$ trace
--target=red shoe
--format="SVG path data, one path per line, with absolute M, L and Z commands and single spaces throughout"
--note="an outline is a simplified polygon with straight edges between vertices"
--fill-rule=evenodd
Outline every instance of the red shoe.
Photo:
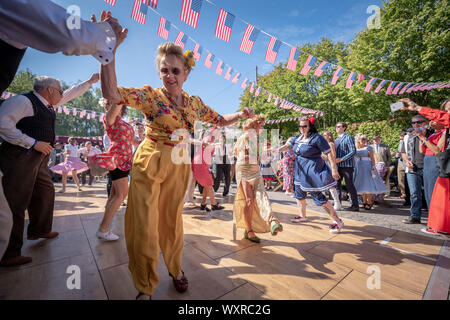
M 51 239 L 56 237 L 60 234 L 57 232 L 50 232 L 45 234 L 34 236 L 30 236 L 26 239 L 31 240 L 36 240 L 40 238 Z
M 183 271 L 181 271 L 183 275 L 181 279 L 179 280 L 178 281 L 175 277 L 171 277 L 173 278 L 173 282 L 176 289 L 179 293 L 184 293 L 188 288 L 188 280 L 185 276 Z

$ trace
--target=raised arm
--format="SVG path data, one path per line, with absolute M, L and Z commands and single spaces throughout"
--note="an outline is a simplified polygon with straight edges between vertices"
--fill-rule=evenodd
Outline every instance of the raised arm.
M 227 126 L 232 124 L 239 120 L 239 119 L 248 118 L 252 117 L 254 114 L 253 110 L 250 108 L 246 107 L 241 111 L 237 113 L 222 115 L 222 116 L 218 124 L 220 126 Z

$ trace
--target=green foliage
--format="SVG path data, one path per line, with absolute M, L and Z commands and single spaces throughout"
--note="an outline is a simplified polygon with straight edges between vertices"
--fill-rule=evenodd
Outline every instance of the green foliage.
M 334 124 L 339 121 L 350 123 L 372 122 L 391 119 L 395 117 L 411 117 L 411 112 L 403 111 L 393 114 L 390 110 L 389 105 L 402 97 L 409 97 L 421 105 L 437 107 L 449 97 L 450 89 L 442 89 L 412 92 L 403 96 L 384 94 L 389 82 L 379 94 L 363 91 L 370 78 L 362 81 L 356 81 L 351 89 L 346 89 L 344 84 L 350 72 L 344 72 L 336 86 L 330 84 L 335 69 L 330 68 L 320 77 L 315 77 L 312 70 L 307 76 L 299 75 L 300 71 L 309 54 L 336 65 L 373 77 L 411 82 L 450 82 L 450 32 L 449 23 L 450 19 L 449 0 L 397 0 L 384 3 L 381 13 L 381 29 L 367 29 L 360 32 L 350 44 L 335 42 L 325 38 L 314 44 L 306 44 L 299 48 L 302 53 L 298 60 L 297 70 L 293 72 L 285 68 L 285 64 L 281 63 L 274 67 L 273 71 L 257 79 L 258 84 L 274 94 L 302 107 L 323 111 L 326 115 L 318 119 L 318 128 L 332 127 L 334 132 Z M 298 112 L 286 110 L 267 102 L 267 96 L 263 93 L 255 98 L 247 88 L 241 97 L 241 108 L 250 106 L 258 113 L 263 113 L 271 120 L 299 116 Z M 292 122 L 266 125 L 266 129 L 279 128 L 281 136 L 287 137 L 298 133 L 297 124 Z M 385 142 L 394 143 L 394 139 L 386 135 Z M 380 130 L 384 127 L 370 129 L 362 125 L 362 130 Z M 391 136 L 397 136 L 398 128 Z M 385 128 L 391 131 L 395 126 Z M 318 66 L 317 62 L 313 70 Z
M 6 92 L 11 92 L 16 94 L 28 92 L 33 90 L 33 83 L 35 76 L 28 68 L 26 71 L 19 71 L 16 75 L 13 81 L 7 89 Z

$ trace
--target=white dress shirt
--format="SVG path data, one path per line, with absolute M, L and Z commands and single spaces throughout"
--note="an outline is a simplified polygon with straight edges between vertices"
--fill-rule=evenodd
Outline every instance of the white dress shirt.
M 89 150 L 87 150 L 87 147 L 82 148 L 78 150 L 79 151 L 77 152 L 85 157 L 90 157 L 100 153 L 102 152 L 95 147 L 91 146 Z
M 65 151 L 64 153 L 69 157 L 78 157 L 78 147 L 70 144 L 66 144 L 68 145 L 65 145 Z M 68 155 L 66 154 L 69 153 Z
M 66 55 L 84 55 L 91 54 L 103 64 L 107 64 L 113 60 L 114 56 L 112 52 L 116 43 L 116 39 L 115 34 L 108 22 L 94 23 L 80 19 L 80 23 L 79 28 L 68 29 L 68 23 L 72 19 L 69 13 L 62 7 L 49 0 L 6 0 L 0 2 L 0 38 L 11 45 L 19 49 L 23 49 L 27 47 L 31 47 L 37 50 L 49 53 L 54 53 L 61 52 Z
M 0 108 L 0 138 L 1 138 L 10 143 L 28 149 L 34 144 L 35 139 L 30 137 L 17 128 L 16 125 L 22 118 L 34 116 L 34 110 L 31 101 L 23 95 L 18 95 L 11 97 L 4 101 Z M 73 86 L 64 91 L 61 101 L 54 107 L 58 107 L 83 94 L 91 88 L 91 84 L 87 81 L 77 85 Z M 48 101 L 36 92 L 34 90 L 33 92 L 45 106 L 49 105 Z

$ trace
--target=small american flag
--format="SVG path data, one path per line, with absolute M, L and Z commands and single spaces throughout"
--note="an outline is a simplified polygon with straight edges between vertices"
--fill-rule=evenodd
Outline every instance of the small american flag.
M 297 63 L 299 57 L 300 51 L 295 48 L 296 47 L 291 47 L 290 54 L 288 59 L 287 68 L 293 71 L 296 71 Z
M 259 96 L 259 95 L 261 91 L 261 87 L 258 87 L 255 92 L 255 96 Z
M 232 82 L 233 83 L 237 83 L 239 80 L 241 76 L 241 74 L 239 72 L 233 77 Z
M 273 64 L 274 64 L 280 47 L 282 42 L 274 37 L 271 37 L 266 51 L 265 60 Z
M 141 24 L 145 24 L 148 7 L 143 1 L 144 0 L 134 0 L 134 3 L 132 11 L 131 18 Z
M 390 85 L 389 85 L 387 90 L 386 91 L 386 95 L 391 95 L 393 90 L 395 87 L 396 81 L 391 81 Z
M 232 67 L 228 67 L 227 71 L 225 75 L 225 79 L 228 80 L 232 79 L 231 78 L 232 73 L 233 75 L 233 71 Z
M 104 1 L 113 6 L 115 6 L 116 2 L 116 0 L 106 0 Z
M 307 75 L 308 73 L 311 69 L 315 62 L 316 62 L 317 58 L 311 55 L 309 55 L 301 71 L 300 72 L 301 75 Z
M 62 113 L 62 106 L 59 106 L 57 110 L 58 113 Z
M 244 33 L 244 35 L 241 41 L 240 50 L 248 54 L 250 54 L 252 50 L 254 44 L 260 32 L 260 30 L 249 24 L 248 24 Z
M 347 80 L 346 84 L 346 88 L 349 89 L 352 87 L 353 83 L 356 78 L 356 72 L 351 72 Z
M 198 21 L 199 15 L 202 5 L 203 0 L 183 0 L 182 5 L 180 17 L 180 19 L 189 25 L 194 28 L 197 28 Z
M 403 87 L 404 88 L 400 90 L 399 94 L 404 94 L 406 90 L 412 86 L 414 84 L 412 83 L 408 83 L 407 85 Z
M 387 82 L 387 80 L 382 80 L 378 87 L 375 89 L 374 93 L 376 93 L 380 92 L 380 91 Z
M 254 82 L 253 81 L 249 90 L 251 94 L 252 93 L 254 92 Z
M 155 9 L 157 9 L 158 0 L 143 0 L 144 3 L 150 6 Z
M 216 68 L 216 74 L 221 75 L 222 75 L 223 71 L 222 64 L 223 66 L 223 61 L 219 59 L 219 62 Z
M 72 111 L 73 116 L 76 116 L 77 114 L 77 109 L 75 108 L 73 108 Z
M 168 40 L 171 23 L 161 16 L 158 29 L 157 35 L 166 40 Z
M 205 63 L 204 63 L 206 67 L 211 68 L 215 57 L 216 56 L 211 53 L 208 53 L 208 54 L 205 60 Z
M 365 92 L 370 92 L 371 89 L 375 83 L 378 79 L 374 77 L 372 77 L 367 84 L 365 90 Z
M 393 94 L 398 94 L 398 93 L 401 88 L 405 83 L 406 82 L 400 82 L 395 88 L 392 93 Z
M 270 102 L 272 98 L 272 95 L 274 94 L 270 93 L 268 97 L 267 102 Z
M 318 77 L 322 75 L 325 70 L 325 69 L 331 64 L 325 61 L 324 61 L 322 62 L 321 62 L 319 66 L 317 68 L 314 73 L 315 74 L 313 75 Z
M 194 58 L 198 61 L 200 60 L 203 49 L 198 43 L 196 43 L 193 51 L 194 55 Z
M 331 83 L 332 85 L 336 85 L 337 82 L 344 71 L 344 69 L 343 68 L 339 66 L 336 70 L 333 76 Z
M 217 21 L 215 31 L 215 35 L 216 37 L 228 42 L 230 41 L 231 32 L 235 17 L 235 16 L 228 12 L 222 9 L 220 9 L 219 15 Z
M 174 43 L 179 46 L 180 46 L 183 50 L 187 42 L 188 38 L 187 34 L 186 36 L 182 31 L 180 31 L 175 40 Z
M 241 88 L 245 90 L 247 88 L 248 84 L 247 85 L 248 78 L 245 78 L 243 82 L 241 84 Z

